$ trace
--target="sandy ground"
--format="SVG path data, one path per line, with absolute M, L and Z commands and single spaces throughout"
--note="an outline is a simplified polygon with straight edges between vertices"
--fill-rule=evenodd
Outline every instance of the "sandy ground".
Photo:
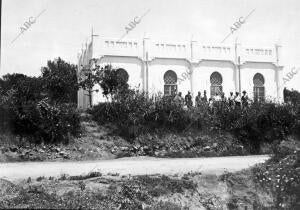
M 135 175 L 158 174 L 172 175 L 186 173 L 192 171 L 200 172 L 203 174 L 212 174 L 219 175 L 223 173 L 224 171 L 233 172 L 241 170 L 265 161 L 270 157 L 265 155 L 258 155 L 256 156 L 240 156 L 224 157 L 202 158 L 178 158 L 170 159 L 146 157 L 137 157 L 125 158 L 110 160 L 88 161 L 66 162 L 28 162 L 6 163 L 0 163 L 0 178 L 4 178 L 10 180 L 15 180 L 27 178 L 29 177 L 34 178 L 41 176 L 58 176 L 62 174 L 75 175 L 87 174 L 92 171 L 99 171 L 104 174 L 111 173 L 117 173 L 121 175 L 129 175 L 127 174 Z

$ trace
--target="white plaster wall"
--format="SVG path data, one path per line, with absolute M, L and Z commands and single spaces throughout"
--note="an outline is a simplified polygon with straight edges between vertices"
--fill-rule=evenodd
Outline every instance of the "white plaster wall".
M 265 85 L 265 95 L 266 99 L 275 99 L 277 96 L 276 74 L 276 72 L 275 67 L 271 64 L 266 64 L 252 63 L 250 64 L 246 64 L 241 67 L 241 91 L 246 90 L 249 96 L 249 97 L 253 97 L 253 89 L 254 85 L 253 82 L 253 78 L 256 73 L 259 73 L 263 75 L 265 82 L 264 87 Z
M 164 89 L 164 75 L 168 70 L 172 70 L 173 71 L 177 74 L 177 78 L 178 92 L 182 92 L 183 96 L 189 91 L 191 91 L 191 86 L 190 79 L 185 79 L 184 81 L 180 82 L 178 81 L 181 76 L 184 72 L 189 72 L 189 64 L 186 60 L 166 59 L 155 59 L 149 63 L 148 72 L 148 77 L 149 81 L 148 85 L 150 94 L 155 94 L 161 92 L 163 95 Z
M 102 92 L 103 91 L 101 87 L 97 84 L 93 87 L 93 90 L 98 90 L 98 92 L 93 92 L 92 100 L 92 104 L 95 105 L 96 105 L 101 102 L 106 102 L 110 101 L 110 99 L 103 95 Z
M 197 92 L 201 90 L 201 94 L 203 97 L 203 93 L 205 89 L 206 90 L 208 99 L 210 96 L 210 77 L 212 73 L 216 71 L 217 72 L 221 74 L 223 81 L 222 85 L 223 87 L 223 93 L 224 91 L 226 97 L 228 97 L 230 92 L 235 92 L 234 67 L 233 63 L 227 62 L 205 61 L 199 64 L 195 65 L 193 73 L 193 86 L 194 96 L 196 96 Z

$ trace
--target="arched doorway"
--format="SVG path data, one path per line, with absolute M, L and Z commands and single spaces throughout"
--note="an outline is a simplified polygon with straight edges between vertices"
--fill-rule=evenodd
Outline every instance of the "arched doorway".
M 256 73 L 253 78 L 253 85 L 254 83 L 253 91 L 254 101 L 264 101 L 265 99 L 265 89 L 264 85 L 265 81 L 263 75 L 259 73 Z
M 165 72 L 164 77 L 164 95 L 173 95 L 177 93 L 177 76 L 175 72 L 171 70 L 167 70 L 169 71 Z
M 223 90 L 222 85 L 222 80 L 223 82 L 221 74 L 217 72 L 213 72 L 210 77 L 210 81 L 211 85 L 210 88 L 210 92 L 211 98 L 215 96 L 217 94 L 221 94 Z

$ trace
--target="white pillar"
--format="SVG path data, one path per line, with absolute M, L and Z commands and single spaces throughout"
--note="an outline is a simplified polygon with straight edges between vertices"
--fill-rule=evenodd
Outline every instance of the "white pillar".
M 240 69 L 241 65 L 240 66 L 241 60 L 241 45 L 239 43 L 235 43 L 235 68 L 236 66 L 235 71 L 235 90 L 236 92 L 240 92 L 241 88 L 241 80 L 240 82 L 241 77 L 241 73 Z
M 283 102 L 284 98 L 283 97 L 283 84 L 281 84 L 282 78 L 282 72 L 283 68 L 282 63 L 282 46 L 278 44 L 275 44 L 276 58 L 276 65 L 275 69 L 276 81 L 277 95 L 277 99 L 281 102 Z
M 142 59 L 144 63 L 143 68 L 143 90 L 147 92 L 149 91 L 149 86 L 148 88 L 149 80 L 148 82 L 149 78 L 148 76 L 149 68 L 149 51 L 148 53 L 149 47 L 149 38 L 146 38 L 146 36 L 143 40 L 143 59 Z

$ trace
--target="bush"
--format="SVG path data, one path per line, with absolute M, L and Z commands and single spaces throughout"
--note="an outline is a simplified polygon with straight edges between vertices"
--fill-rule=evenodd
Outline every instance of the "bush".
M 277 144 L 274 152 L 274 156 L 266 163 L 262 165 L 258 166 L 253 169 L 254 179 L 258 185 L 262 187 L 266 191 L 270 191 L 275 199 L 275 209 L 299 209 L 300 195 L 300 151 L 299 146 L 295 145 L 288 145 L 292 142 L 284 142 L 280 144 Z
M 65 63 L 59 58 L 57 62 L 47 62 L 50 69 L 44 68 L 43 73 L 43 78 L 39 77 L 31 77 L 21 74 L 8 74 L 3 76 L 3 79 L 0 79 L 0 132 L 11 132 L 17 135 L 19 135 L 21 140 L 25 137 L 29 140 L 36 143 L 41 142 L 49 143 L 60 142 L 67 143 L 71 135 L 76 136 L 80 131 L 80 127 L 79 114 L 76 110 L 76 104 L 66 103 L 62 103 L 62 99 L 57 96 L 64 98 L 66 95 L 66 101 L 70 101 L 72 96 L 71 92 L 76 92 L 76 88 L 73 90 L 68 89 L 60 93 L 59 85 L 62 85 L 61 81 L 57 79 L 58 75 L 65 74 L 63 79 L 64 81 L 70 79 L 67 75 L 73 78 L 72 83 L 78 83 L 74 80 L 74 74 L 76 80 L 76 74 L 75 67 Z M 51 100 L 48 100 L 47 94 L 50 95 Z M 58 73 L 60 70 L 65 71 L 64 73 Z M 46 86 L 44 80 L 48 80 Z
M 138 176 L 137 179 L 138 183 L 139 183 L 144 186 L 145 186 L 149 194 L 154 197 L 158 197 L 162 195 L 172 194 L 177 193 L 182 193 L 186 190 L 196 191 L 197 186 L 194 182 L 190 180 L 178 179 L 173 179 L 163 175 L 160 177 L 153 177 L 145 175 L 143 176 Z
M 79 114 L 76 110 L 76 104 L 64 104 L 52 105 L 46 100 L 42 100 L 36 104 L 36 108 L 39 114 L 37 119 L 36 119 L 39 123 L 38 130 L 39 136 L 42 136 L 42 140 L 47 143 L 61 142 L 68 143 L 70 135 L 76 136 L 80 131 L 80 125 Z
M 267 142 L 271 143 L 275 140 L 282 140 L 287 136 L 292 133 L 296 125 L 297 112 L 295 111 L 295 107 L 291 105 L 281 105 L 273 103 L 257 103 L 252 105 L 248 108 L 243 110 L 231 110 L 229 113 L 229 121 L 226 116 L 220 117 L 224 120 L 222 126 L 226 129 L 233 132 L 240 139 L 244 140 L 244 143 L 248 144 L 253 152 L 257 152 L 259 148 L 261 142 Z M 231 116 L 235 116 L 233 117 L 230 119 Z
M 60 58 L 53 60 L 53 61 L 49 60 L 46 67 L 42 67 L 41 72 L 42 70 L 42 78 L 43 84 L 45 91 L 51 100 L 52 101 L 70 103 L 77 103 L 77 92 L 78 88 L 77 75 L 77 66 L 66 62 Z
M 68 104 L 56 104 L 51 105 L 47 99 L 43 99 L 37 102 L 35 101 L 26 101 L 19 105 L 11 101 L 4 106 L 0 106 L 1 108 L 2 114 L 5 113 L 5 117 L 8 121 L 6 125 L 6 129 L 8 129 L 13 133 L 20 136 L 22 140 L 25 137 L 30 140 L 36 143 L 44 142 L 49 143 L 62 142 L 67 143 L 69 139 L 70 135 L 76 136 L 80 131 L 80 127 L 79 114 L 76 110 L 76 105 Z
M 134 138 L 143 133 L 154 132 L 160 130 L 168 130 L 174 132 L 180 132 L 192 129 L 203 130 L 212 132 L 219 131 L 226 131 L 232 133 L 242 141 L 254 153 L 259 152 L 261 142 L 266 142 L 270 143 L 276 140 L 282 140 L 300 128 L 300 106 L 289 104 L 278 104 L 270 102 L 260 103 L 254 103 L 245 108 L 234 108 L 225 102 L 215 102 L 211 108 L 205 102 L 198 107 L 194 107 L 187 109 L 175 103 L 172 97 L 166 97 L 159 95 L 150 97 L 144 92 L 130 90 L 117 98 L 120 99 L 109 103 L 102 103 L 92 108 L 91 113 L 94 120 L 101 124 L 109 122 L 116 123 L 119 134 L 130 139 Z
M 120 135 L 130 138 L 133 138 L 144 132 L 163 128 L 173 130 L 183 131 L 191 121 L 187 110 L 182 109 L 182 107 L 176 104 L 171 98 L 167 97 L 158 96 L 150 98 L 147 97 L 146 93 L 135 91 L 130 91 L 120 98 L 120 100 L 109 103 L 101 103 L 93 108 L 90 112 L 92 115 L 94 120 L 101 124 L 109 122 L 116 123 L 118 127 Z
M 293 90 L 289 90 L 285 88 L 284 91 L 284 101 L 287 103 L 291 103 L 295 105 L 300 103 L 300 93 L 298 91 L 291 89 Z

